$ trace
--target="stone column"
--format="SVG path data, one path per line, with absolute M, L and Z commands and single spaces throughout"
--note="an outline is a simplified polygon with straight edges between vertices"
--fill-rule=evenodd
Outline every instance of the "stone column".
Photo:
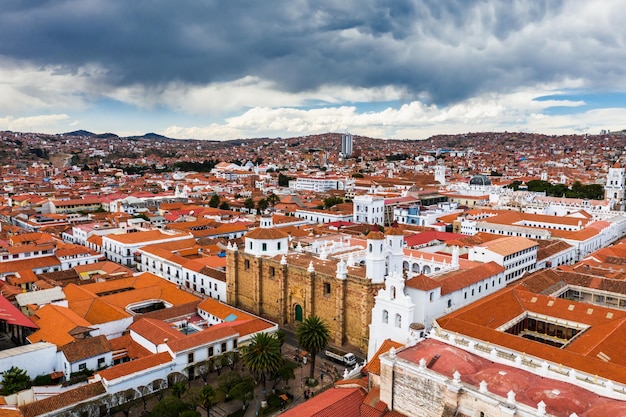
M 288 299 L 287 288 L 288 267 L 285 261 L 284 265 L 281 261 L 281 271 L 279 277 L 279 324 L 283 325 L 289 322 L 289 313 L 290 309 L 287 303 Z
M 334 343 L 339 346 L 343 345 L 345 337 L 345 319 L 346 297 L 346 286 L 347 284 L 345 279 L 337 280 L 336 299 L 336 313 L 335 318 L 336 322 L 335 327 Z
M 263 265 L 262 258 L 256 257 L 253 262 L 253 268 L 252 272 L 253 278 L 253 301 L 254 305 L 252 307 L 256 315 L 263 316 L 262 283 L 262 267 Z
M 314 304 L 315 300 L 315 271 L 313 266 L 313 262 L 311 262 L 307 270 L 308 274 L 308 280 L 305 298 L 306 304 L 303 319 L 307 317 L 311 316 L 315 314 L 315 308 Z
M 239 301 L 238 297 L 239 279 L 239 256 L 238 251 L 232 250 L 227 252 L 227 298 L 227 303 L 234 306 L 238 306 Z

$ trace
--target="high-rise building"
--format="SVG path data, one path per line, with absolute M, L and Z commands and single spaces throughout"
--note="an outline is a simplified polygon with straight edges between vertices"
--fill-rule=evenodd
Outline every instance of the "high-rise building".
M 352 154 L 353 150 L 353 139 L 351 134 L 346 133 L 342 135 L 341 140 L 341 152 L 344 157 L 348 157 Z

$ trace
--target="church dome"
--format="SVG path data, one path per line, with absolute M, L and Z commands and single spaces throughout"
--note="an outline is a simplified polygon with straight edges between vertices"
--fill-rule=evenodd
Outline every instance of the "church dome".
M 469 185 L 476 186 L 489 186 L 491 185 L 491 181 L 490 179 L 483 175 L 475 175 L 470 179 L 469 184 Z

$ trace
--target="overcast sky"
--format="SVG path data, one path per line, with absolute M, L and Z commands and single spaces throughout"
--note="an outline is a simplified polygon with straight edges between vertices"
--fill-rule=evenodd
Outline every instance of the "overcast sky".
M 382 138 L 425 138 L 435 134 L 486 131 L 530 131 L 550 134 L 573 133 L 597 133 L 602 129 L 626 129 L 626 6 L 624 0 L 565 1 L 443 0 L 249 0 L 48 0 L 3 0 L 0 9 L 0 130 L 60 133 L 80 129 L 126 135 L 154 132 L 177 138 L 226 139 L 249 137 L 286 137 L 327 132 L 348 132 Z

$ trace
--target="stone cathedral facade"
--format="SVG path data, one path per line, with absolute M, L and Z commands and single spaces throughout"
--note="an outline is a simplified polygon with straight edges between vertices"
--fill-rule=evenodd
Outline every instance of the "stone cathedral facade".
M 245 235 L 245 248 L 232 247 L 227 252 L 227 303 L 273 321 L 282 326 L 295 328 L 306 317 L 316 315 L 326 321 L 331 331 L 331 343 L 340 346 L 348 344 L 366 353 L 368 347 L 369 327 L 375 294 L 384 286 L 385 264 L 384 254 L 378 254 L 375 249 L 381 248 L 385 237 L 379 232 L 369 233 L 367 241 L 372 251 L 362 250 L 366 259 L 356 265 L 353 260 L 329 259 L 323 254 L 316 256 L 299 248 L 293 248 L 287 234 L 267 223 L 262 222 L 261 226 Z M 373 272 L 378 276 L 372 277 Z

